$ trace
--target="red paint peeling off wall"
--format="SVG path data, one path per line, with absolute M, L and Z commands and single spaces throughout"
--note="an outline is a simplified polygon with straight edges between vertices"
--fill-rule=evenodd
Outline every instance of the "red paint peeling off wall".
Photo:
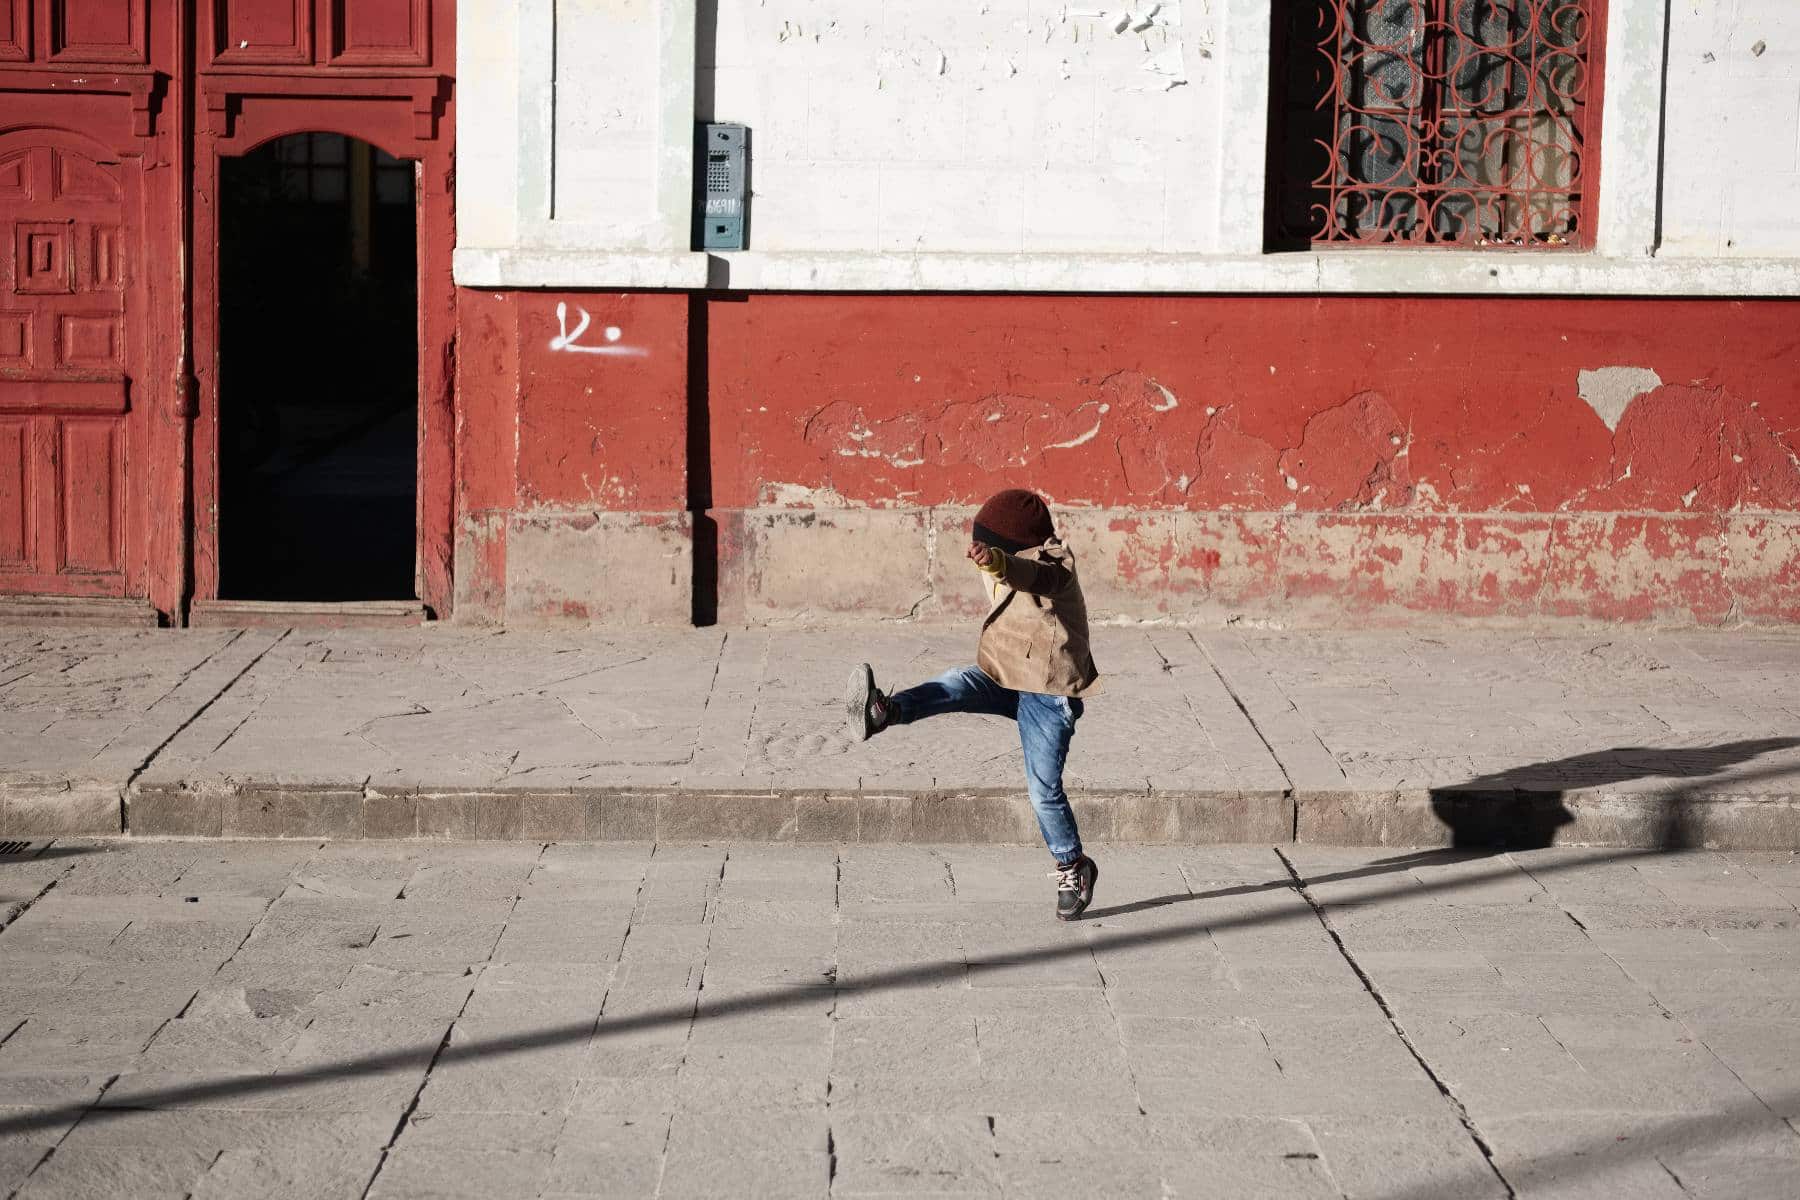
M 1087 550 L 1089 600 L 1102 616 L 1209 620 L 1245 616 L 1302 622 L 1420 618 L 1800 621 L 1800 306 L 1784 302 L 1421 299 L 1417 298 L 874 297 L 760 295 L 708 308 L 713 490 L 721 532 L 721 611 L 748 619 L 970 614 L 980 601 L 934 547 L 958 541 L 970 506 L 1001 485 L 1030 485 L 1053 497 L 1070 537 Z M 841 586 L 783 589 L 808 540 L 846 553 L 879 546 L 888 574 Z M 807 528 L 782 515 L 812 509 L 818 521 Z
M 461 296 L 457 589 L 459 619 L 478 621 L 550 618 L 586 619 L 626 613 L 659 620 L 663 614 L 634 607 L 634 597 L 615 595 L 609 584 L 653 592 L 684 591 L 668 610 L 684 617 L 689 610 L 686 516 L 687 300 L 676 294 L 493 292 L 466 290 Z M 681 557 L 679 576 L 664 579 L 663 565 L 672 556 Z
M 704 346 L 689 360 L 688 298 L 676 294 L 469 293 L 461 298 L 458 613 L 470 618 L 685 619 L 695 553 L 712 564 L 714 527 L 695 546 L 687 497 L 708 495 L 716 531 L 719 617 L 726 621 L 962 618 L 981 606 L 955 553 L 970 507 L 1001 486 L 1028 485 L 1047 492 L 1083 558 L 1091 607 L 1100 618 L 1398 623 L 1434 618 L 1800 622 L 1800 305 L 1782 302 L 1312 298 L 747 295 L 707 301 Z M 705 414 L 710 473 L 689 489 L 687 413 Z
M 1036 485 L 1064 505 L 1194 510 L 1503 512 L 1793 510 L 1800 500 L 1800 307 L 1789 303 L 1338 298 L 1220 298 L 756 296 L 709 310 L 715 502 L 743 508 L 822 491 L 848 502 L 878 506 L 976 503 L 1002 480 Z M 1630 401 L 1613 432 L 1581 394 L 1581 374 L 1623 367 L 1653 372 L 1666 384 Z

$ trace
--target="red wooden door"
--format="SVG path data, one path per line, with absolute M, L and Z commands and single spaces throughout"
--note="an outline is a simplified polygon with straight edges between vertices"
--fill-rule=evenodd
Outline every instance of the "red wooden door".
M 168 149 L 157 119 L 174 43 L 173 25 L 153 22 L 145 0 L 0 0 L 0 227 L 0 593 L 152 598 L 174 608 L 180 597 L 156 582 L 180 578 L 172 563 L 154 564 L 146 512 L 161 458 L 163 486 L 179 486 L 150 417 L 169 402 L 173 380 L 168 340 L 180 324 L 150 313 L 180 292 L 172 270 L 176 232 L 172 186 L 147 175 Z
M 217 163 L 288 133 L 319 129 L 356 137 L 418 164 L 418 327 L 419 331 L 418 596 L 442 614 L 450 601 L 453 286 L 451 281 L 453 4 L 447 0 L 0 0 L 0 470 L 0 593 L 142 598 L 176 621 L 190 599 L 217 596 Z
M 125 216 L 128 169 L 65 137 L 39 132 L 0 138 L 0 221 L 11 248 L 11 268 L 0 296 L 0 511 L 0 567 L 12 589 L 77 594 L 125 594 L 125 504 L 129 447 L 125 330 L 133 315 L 127 312 Z

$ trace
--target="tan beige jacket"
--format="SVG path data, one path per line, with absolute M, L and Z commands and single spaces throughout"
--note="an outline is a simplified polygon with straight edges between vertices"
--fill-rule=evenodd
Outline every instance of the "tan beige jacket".
M 1054 539 L 1038 547 L 1005 558 L 1002 572 L 994 586 L 994 604 L 982 627 L 977 663 L 992 679 L 1013 690 L 1071 697 L 1087 697 L 1101 690 L 1090 649 L 1087 612 L 1072 554 L 1062 542 Z

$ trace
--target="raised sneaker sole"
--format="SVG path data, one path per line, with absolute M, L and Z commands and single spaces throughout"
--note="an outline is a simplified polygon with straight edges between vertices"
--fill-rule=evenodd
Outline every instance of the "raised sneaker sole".
M 874 731 L 869 710 L 875 687 L 873 673 L 869 664 L 864 663 L 853 669 L 850 676 L 846 698 L 846 711 L 850 736 L 857 741 L 867 741 Z

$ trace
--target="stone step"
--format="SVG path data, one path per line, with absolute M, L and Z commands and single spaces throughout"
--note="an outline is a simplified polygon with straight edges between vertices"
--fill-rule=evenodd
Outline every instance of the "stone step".
M 130 786 L 115 807 L 104 802 L 75 808 L 15 786 L 0 791 L 0 837 L 12 839 L 71 834 L 175 837 L 412 838 L 552 841 L 603 840 L 1032 844 L 1040 837 L 1028 803 L 1016 790 L 950 789 L 908 791 L 744 790 L 672 788 L 516 789 L 431 788 L 381 791 L 348 781 L 341 784 L 199 781 Z M 1784 850 L 1800 849 L 1800 795 L 1791 793 L 1727 794 L 1690 788 L 1653 790 L 1365 791 L 1354 790 L 1075 792 L 1072 797 L 1084 837 L 1097 843 L 1161 845 L 1250 843 L 1385 846 L 1583 846 Z

